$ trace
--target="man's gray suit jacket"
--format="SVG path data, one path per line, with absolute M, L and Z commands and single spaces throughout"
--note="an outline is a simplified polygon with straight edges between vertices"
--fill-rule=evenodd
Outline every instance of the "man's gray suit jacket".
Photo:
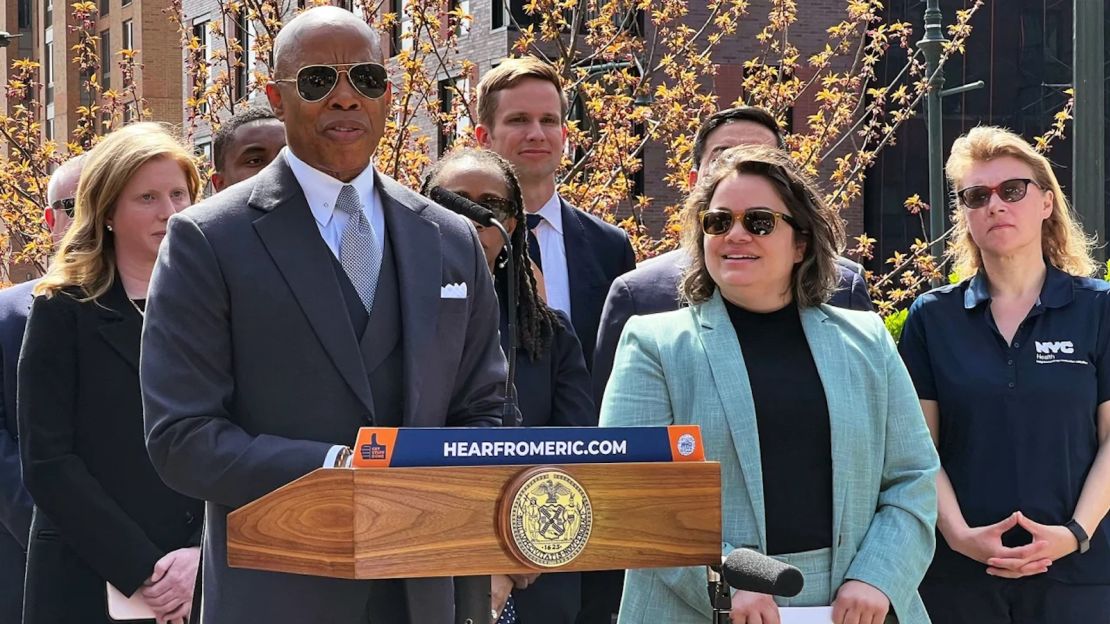
M 302 190 L 283 157 L 255 176 L 171 218 L 150 286 L 143 338 L 141 369 L 148 449 L 155 467 L 169 487 L 207 502 L 203 561 L 203 621 L 207 624 L 269 623 L 392 624 L 394 618 L 374 617 L 374 598 L 388 593 L 371 588 L 373 583 L 228 568 L 226 552 L 226 514 L 321 466 L 329 449 L 336 444 L 352 445 L 358 428 L 373 423 L 372 389 L 344 301 L 331 252 L 321 237 Z M 498 341 L 498 313 L 492 283 L 475 231 L 467 221 L 379 174 L 375 176 L 396 265 L 402 318 L 404 427 L 487 426 L 500 423 L 507 366 Z M 407 624 L 454 621 L 451 578 L 406 581 Z M 466 284 L 465 298 L 443 298 L 442 285 Z

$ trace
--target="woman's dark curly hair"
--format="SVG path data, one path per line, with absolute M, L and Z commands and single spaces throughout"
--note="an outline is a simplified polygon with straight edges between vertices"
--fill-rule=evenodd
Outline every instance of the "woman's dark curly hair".
M 517 333 L 520 344 L 526 349 L 532 362 L 542 358 L 549 349 L 553 339 L 555 324 L 560 322 L 555 312 L 538 297 L 536 284 L 527 247 L 527 230 L 522 192 L 513 165 L 493 151 L 474 148 L 461 148 L 452 151 L 439 159 L 428 172 L 421 187 L 421 193 L 426 196 L 449 168 L 470 167 L 489 172 L 501 178 L 509 192 L 509 198 L 514 210 L 514 214 L 494 214 L 502 222 L 510 217 L 516 220 L 516 226 L 510 237 L 514 262 L 517 269 L 518 320 Z M 505 263 L 500 261 L 495 264 L 494 278 L 499 287 L 506 278 Z
M 843 224 L 836 212 L 827 206 L 811 179 L 798 168 L 783 150 L 760 145 L 744 145 L 728 149 L 718 159 L 709 173 L 700 179 L 686 200 L 683 217 L 683 245 L 692 260 L 680 283 L 681 294 L 691 305 L 709 300 L 717 286 L 705 266 L 704 235 L 701 226 L 701 215 L 708 209 L 719 184 L 728 177 L 739 174 L 758 175 L 770 182 L 798 224 L 795 234 L 806 242 L 803 260 L 794 266 L 791 287 L 793 298 L 799 307 L 811 307 L 827 302 L 839 282 L 835 259 L 845 242 Z

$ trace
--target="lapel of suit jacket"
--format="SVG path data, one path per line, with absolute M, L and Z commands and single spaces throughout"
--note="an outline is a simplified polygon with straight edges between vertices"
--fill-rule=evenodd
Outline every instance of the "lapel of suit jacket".
M 373 404 L 369 382 L 358 343 L 344 304 L 342 292 L 334 272 L 331 252 L 322 238 L 300 186 L 284 158 L 280 157 L 259 174 L 248 204 L 265 213 L 253 222 L 260 238 L 287 282 L 312 328 L 340 374 L 369 413 L 373 415 Z
M 754 401 L 738 339 L 720 294 L 717 290 L 709 300 L 697 306 L 701 341 L 709 362 L 715 386 L 721 401 L 729 430 L 741 469 L 752 507 L 759 522 L 758 531 L 761 550 L 766 551 L 765 507 L 763 491 L 761 457 Z
M 419 413 L 421 371 L 418 364 L 433 358 L 433 339 L 438 321 L 440 288 L 444 280 L 439 226 L 418 214 L 428 204 L 406 205 L 399 198 L 410 195 L 401 185 L 384 175 L 376 174 L 376 183 L 386 217 L 385 221 L 396 265 L 401 307 L 405 394 L 403 424 L 409 426 L 417 425 L 416 417 Z
M 560 198 L 562 217 L 564 247 L 567 265 L 568 285 L 571 303 L 572 324 L 582 328 L 583 315 L 588 315 L 591 308 L 586 299 L 589 285 L 604 283 L 605 277 L 587 238 L 586 230 L 580 218 L 579 211 Z
M 142 324 L 142 317 L 129 301 L 119 276 L 117 273 L 110 289 L 93 303 L 99 318 L 98 330 L 102 338 L 138 373 Z
M 849 420 L 862 411 L 864 406 L 854 405 L 849 362 L 844 340 L 839 327 L 832 321 L 820 306 L 801 309 L 802 326 L 824 389 L 829 416 L 831 441 L 833 520 L 832 524 L 834 557 L 838 545 L 847 493 L 851 479 L 850 466 L 845 461 L 855 453 L 868 452 L 868 449 L 855 448 L 852 441 Z

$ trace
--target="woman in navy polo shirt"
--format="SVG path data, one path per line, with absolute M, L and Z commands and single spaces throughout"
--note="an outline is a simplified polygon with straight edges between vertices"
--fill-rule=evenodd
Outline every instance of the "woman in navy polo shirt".
M 1001 128 L 981 127 L 956 140 L 945 169 L 956 194 L 954 259 L 957 273 L 971 278 L 924 294 L 912 305 L 899 348 L 913 379 L 943 464 L 938 476 L 939 534 L 936 555 L 920 591 L 933 622 L 986 624 L 1001 623 L 1102 624 L 1110 621 L 1110 537 L 1105 519 L 1110 500 L 1110 284 L 1089 278 L 1096 267 L 1089 254 L 1090 243 L 1073 217 L 1049 162 L 1020 137 Z

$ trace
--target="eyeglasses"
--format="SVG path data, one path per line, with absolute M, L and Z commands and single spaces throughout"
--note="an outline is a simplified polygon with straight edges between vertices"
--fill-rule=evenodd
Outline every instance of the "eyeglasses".
M 1004 203 L 1015 203 L 1025 198 L 1029 183 L 1041 187 L 1036 181 L 1029 179 L 1008 179 L 993 187 L 985 186 L 973 186 L 957 191 L 957 196 L 962 204 L 969 209 L 977 209 L 986 206 L 989 202 L 992 194 L 997 194 Z
M 803 231 L 795 219 L 789 215 L 764 208 L 752 208 L 736 214 L 729 210 L 717 209 L 705 211 L 701 215 L 701 224 L 703 232 L 709 236 L 718 236 L 726 234 L 731 230 L 738 216 L 745 230 L 754 236 L 763 237 L 771 235 L 775 230 L 778 219 L 782 220 L 797 231 Z
M 480 199 L 474 199 L 464 192 L 455 191 L 456 194 L 493 212 L 495 217 L 500 221 L 514 217 L 516 213 L 516 204 L 511 200 L 494 196 L 486 196 Z
M 317 102 L 327 97 L 338 83 L 340 74 L 346 74 L 354 89 L 363 96 L 370 99 L 378 99 L 385 94 L 388 83 L 387 69 L 380 64 L 371 62 L 330 65 L 309 65 L 299 69 L 296 78 L 276 79 L 277 83 L 290 82 L 295 83 L 299 97 L 308 102 Z
M 51 204 L 51 208 L 56 211 L 63 211 L 68 217 L 73 218 L 75 213 L 75 198 L 67 198 L 65 199 L 57 200 Z

